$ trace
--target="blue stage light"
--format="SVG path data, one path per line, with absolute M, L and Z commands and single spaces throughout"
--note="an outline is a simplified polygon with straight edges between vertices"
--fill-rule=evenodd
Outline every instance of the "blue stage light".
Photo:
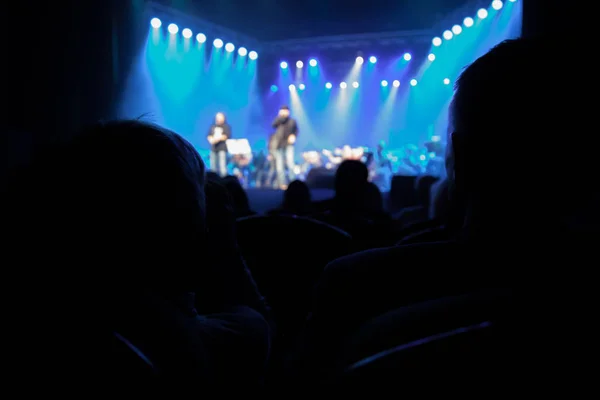
M 161 20 L 157 18 L 152 18 L 150 22 L 151 26 L 156 29 L 160 28 L 162 24 Z
M 179 29 L 177 25 L 172 23 L 168 25 L 168 29 L 169 33 L 173 34 L 173 35 L 177 34 L 177 33 Z

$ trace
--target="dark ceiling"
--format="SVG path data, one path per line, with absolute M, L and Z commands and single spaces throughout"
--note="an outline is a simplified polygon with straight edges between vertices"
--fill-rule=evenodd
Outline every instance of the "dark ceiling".
M 422 29 L 430 29 L 446 15 L 472 1 L 472 0 L 314 0 L 160 0 L 160 2 L 217 24 L 261 40 L 282 40 L 308 37 Z

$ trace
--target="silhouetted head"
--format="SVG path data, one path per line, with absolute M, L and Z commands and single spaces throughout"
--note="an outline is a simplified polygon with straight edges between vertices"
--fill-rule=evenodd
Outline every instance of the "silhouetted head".
M 367 182 L 365 189 L 365 212 L 376 214 L 384 212 L 384 203 L 383 196 L 377 185 L 371 182 Z
M 299 180 L 295 180 L 289 184 L 288 188 L 285 190 L 282 208 L 287 212 L 297 215 L 306 215 L 309 211 L 311 203 L 311 197 L 310 190 L 306 183 Z
M 215 116 L 215 124 L 218 125 L 222 125 L 226 122 L 226 118 L 224 113 L 222 112 L 218 112 Z
M 335 183 L 336 199 L 340 200 L 341 203 L 345 203 L 351 207 L 358 204 L 361 204 L 366 186 L 368 181 L 368 170 L 365 164 L 356 160 L 344 160 L 339 166 L 336 172 L 335 179 Z
M 222 179 L 222 183 L 225 187 L 229 193 L 232 199 L 234 210 L 236 217 L 240 217 L 247 216 L 252 213 L 250 208 L 249 201 L 248 197 L 238 178 L 234 176 L 227 176 Z
M 212 171 L 206 171 L 206 180 L 208 181 L 217 182 L 221 182 L 221 178 L 216 172 Z
M 543 223 L 556 212 L 569 212 L 587 202 L 589 207 L 594 196 L 590 196 L 590 190 L 595 191 L 598 185 L 590 185 L 595 163 L 591 157 L 580 157 L 576 160 L 566 160 L 558 164 L 552 161 L 557 154 L 564 154 L 564 146 L 568 144 L 568 139 L 551 136 L 552 132 L 574 132 L 589 119 L 581 116 L 579 97 L 575 92 L 577 85 L 567 82 L 574 67 L 556 63 L 556 43 L 540 39 L 520 39 L 503 42 L 466 68 L 456 83 L 456 92 L 450 108 L 450 120 L 446 162 L 451 196 L 474 221 L 494 220 L 500 224 L 529 223 L 534 224 Z
M 94 125 L 58 149 L 50 152 L 30 169 L 28 194 L 21 193 L 25 198 L 21 205 L 23 229 L 31 246 L 44 254 L 47 262 L 60 263 L 62 267 L 78 265 L 90 274 L 114 275 L 115 280 L 135 277 L 150 284 L 176 285 L 191 280 L 188 260 L 196 255 L 204 241 L 206 229 L 205 218 L 204 165 L 199 155 L 189 143 L 175 133 L 154 125 L 138 121 L 118 121 Z

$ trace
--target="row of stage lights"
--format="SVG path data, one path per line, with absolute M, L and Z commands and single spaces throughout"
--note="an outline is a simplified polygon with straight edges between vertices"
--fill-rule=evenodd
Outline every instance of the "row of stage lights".
M 449 41 L 455 36 L 461 34 L 463 30 L 463 26 L 456 24 L 450 29 L 443 32 L 442 37 L 434 37 L 432 41 L 433 46 L 437 47 L 441 46 L 443 42 L 442 38 Z M 495 0 L 491 2 L 491 6 L 494 10 L 498 11 L 503 8 L 504 4 L 501 0 Z M 488 12 L 486 8 L 482 8 L 477 11 L 476 16 L 481 20 L 482 20 L 488 17 Z M 463 24 L 465 28 L 469 28 L 473 26 L 475 22 L 473 18 L 467 17 L 463 20 Z M 512 3 L 518 0 L 507 0 Z
M 453 37 L 461 34 L 463 30 L 463 26 L 456 24 L 449 30 L 443 31 L 442 38 L 448 41 L 452 39 Z M 488 12 L 485 8 L 480 8 L 476 14 L 478 19 L 482 20 L 488 17 Z M 471 17 L 466 17 L 463 21 L 464 28 L 470 28 L 475 24 L 475 20 Z M 504 4 L 501 0 L 493 0 L 491 6 L 492 8 L 497 11 L 503 8 Z M 441 37 L 434 37 L 432 41 L 433 46 L 438 47 L 442 45 L 443 41 Z M 408 62 L 412 59 L 412 55 L 408 52 L 403 55 L 403 59 Z M 435 61 L 436 57 L 435 53 L 430 53 L 427 57 L 430 62 Z M 310 59 L 309 62 L 310 67 L 317 67 L 317 59 Z M 280 69 L 287 69 L 289 66 L 285 60 L 280 63 Z M 300 69 L 304 67 L 304 62 L 300 60 L 296 62 L 296 68 Z M 364 57 L 358 56 L 355 61 L 359 65 L 364 63 Z M 369 56 L 369 62 L 374 65 L 377 61 L 377 57 L 373 56 Z M 507 0 L 512 3 L 518 0 Z
M 231 43 L 225 44 L 222 39 L 216 38 L 213 42 L 213 46 L 218 49 L 224 47 L 226 52 L 232 53 L 235 49 L 235 45 Z M 249 51 L 243 47 L 238 48 L 238 55 L 243 57 L 248 56 L 250 60 L 255 60 L 259 57 L 256 51 Z M 179 28 L 176 24 L 172 23 L 166 28 L 171 35 L 175 35 L 179 32 Z M 159 29 L 162 25 L 162 21 L 157 18 L 152 18 L 150 23 L 153 29 Z M 188 40 L 192 38 L 193 32 L 188 28 L 184 28 L 181 32 L 183 37 Z M 205 43 L 207 39 L 206 35 L 202 33 L 198 33 L 196 36 L 196 40 L 201 44 Z
M 291 84 L 287 87 L 290 91 L 294 91 L 298 90 L 303 91 L 307 88 L 303 83 L 299 84 L 300 85 Z M 416 79 L 411 79 L 409 82 L 410 86 L 414 87 L 417 86 L 418 82 Z M 395 80 L 391 82 L 393 87 L 398 88 L 401 84 L 399 80 Z M 452 81 L 448 78 L 444 78 L 441 82 L 445 85 L 450 85 Z M 380 84 L 382 88 L 383 87 L 388 87 L 390 83 L 386 80 L 382 80 Z M 342 89 L 346 89 L 349 85 L 345 82 L 341 82 L 338 86 Z M 326 89 L 332 89 L 333 87 L 332 82 L 328 82 L 324 85 Z M 359 82 L 354 81 L 351 86 L 356 89 L 358 89 L 360 85 Z M 271 92 L 277 92 L 279 88 L 275 85 L 271 85 Z
M 318 63 L 316 59 L 309 59 L 309 67 L 316 67 Z M 355 60 L 356 64 L 361 65 L 364 63 L 364 57 L 358 56 Z M 300 60 L 296 62 L 296 66 L 299 70 L 304 67 L 304 62 Z M 288 64 L 285 60 L 280 63 L 280 69 L 288 69 Z M 405 53 L 403 57 L 405 61 L 409 61 L 412 59 L 412 55 L 409 53 Z M 374 65 L 377 61 L 377 58 L 374 56 L 369 57 L 369 62 Z M 435 59 L 435 56 L 432 58 Z

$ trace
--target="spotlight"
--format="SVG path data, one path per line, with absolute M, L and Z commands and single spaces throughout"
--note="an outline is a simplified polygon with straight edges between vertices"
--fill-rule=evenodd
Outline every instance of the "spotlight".
M 340 84 L 340 88 L 345 89 L 347 86 L 346 82 L 341 82 Z
M 240 47 L 238 50 L 238 55 L 243 57 L 247 55 L 248 53 L 247 49 L 243 47 Z
M 188 28 L 186 28 L 182 30 L 182 36 L 186 39 L 190 39 L 192 36 L 192 31 Z
M 295 90 L 295 86 L 294 84 L 290 84 L 288 88 L 289 88 L 290 92 L 291 91 Z
M 250 51 L 248 54 L 248 55 L 251 61 L 252 60 L 256 60 L 258 57 L 258 55 L 256 51 Z
M 459 25 L 455 25 L 452 27 L 452 31 L 454 35 L 459 35 L 462 31 L 462 27 Z
M 364 62 L 364 61 L 363 57 L 359 56 L 358 56 L 355 61 L 358 65 L 362 65 Z
M 168 30 L 170 34 L 175 35 L 179 30 L 178 26 L 175 24 L 172 23 L 168 25 Z
M 450 84 L 450 80 L 449 78 L 445 78 L 443 81 L 444 85 L 448 85 Z
M 469 17 L 466 17 L 463 22 L 465 26 L 466 27 L 468 28 L 473 26 L 474 22 L 473 18 Z
M 453 33 L 449 30 L 445 30 L 443 34 L 443 38 L 447 40 L 451 40 L 453 36 Z
M 503 6 L 503 2 L 500 0 L 494 0 L 492 3 L 492 8 L 495 10 L 500 10 Z
M 150 22 L 151 26 L 156 29 L 160 28 L 162 24 L 161 20 L 157 18 L 152 18 Z
M 405 53 L 403 57 L 405 61 L 410 61 L 412 57 L 410 53 Z
M 435 54 L 431 53 L 428 56 L 428 60 L 432 62 L 436 59 L 436 58 Z
M 332 88 L 332 84 L 329 82 L 328 81 L 325 85 L 325 86 L 327 89 L 331 89 Z
M 299 84 L 298 88 L 301 90 L 305 90 L 305 85 L 303 84 Z
M 203 43 L 206 42 L 206 38 L 207 39 L 205 35 L 201 33 L 199 33 L 196 35 L 196 39 L 199 43 Z
M 410 84 L 410 85 L 414 87 L 415 86 L 416 86 L 418 82 L 417 81 L 416 79 L 411 79 Z
M 383 87 L 387 87 L 388 85 L 388 81 L 386 80 L 382 80 L 381 82 L 381 86 Z
M 355 82 L 352 83 L 352 85 L 354 88 L 358 88 L 359 87 L 359 83 L 355 81 Z
M 316 67 L 317 65 L 317 61 L 316 59 L 312 59 L 309 61 L 309 65 L 312 67 Z
M 213 41 L 213 43 L 214 47 L 219 49 L 219 48 L 223 47 L 223 41 L 220 39 L 218 38 Z
M 280 64 L 280 68 L 282 69 L 286 69 L 288 66 L 287 62 L 283 61 Z
M 303 68 L 304 65 L 302 61 L 297 61 L 296 66 L 298 68 Z
M 508 0 L 511 2 L 516 2 L 516 0 Z
M 393 86 L 397 88 L 398 87 L 400 86 L 400 81 L 396 80 L 393 81 Z
M 478 10 L 477 15 L 480 19 L 485 19 L 488 15 L 488 13 L 486 9 L 482 8 Z
M 432 43 L 435 47 L 441 46 L 442 42 L 441 38 L 438 37 L 434 37 L 436 38 L 433 38 Z
M 370 63 L 375 64 L 377 62 L 377 58 L 375 56 L 371 56 L 369 59 Z
M 274 93 L 278 91 L 278 87 L 276 85 L 272 85 L 270 89 L 272 93 L 273 92 Z
M 235 50 L 235 46 L 231 43 L 227 43 L 225 46 L 225 50 L 228 52 L 233 52 Z

